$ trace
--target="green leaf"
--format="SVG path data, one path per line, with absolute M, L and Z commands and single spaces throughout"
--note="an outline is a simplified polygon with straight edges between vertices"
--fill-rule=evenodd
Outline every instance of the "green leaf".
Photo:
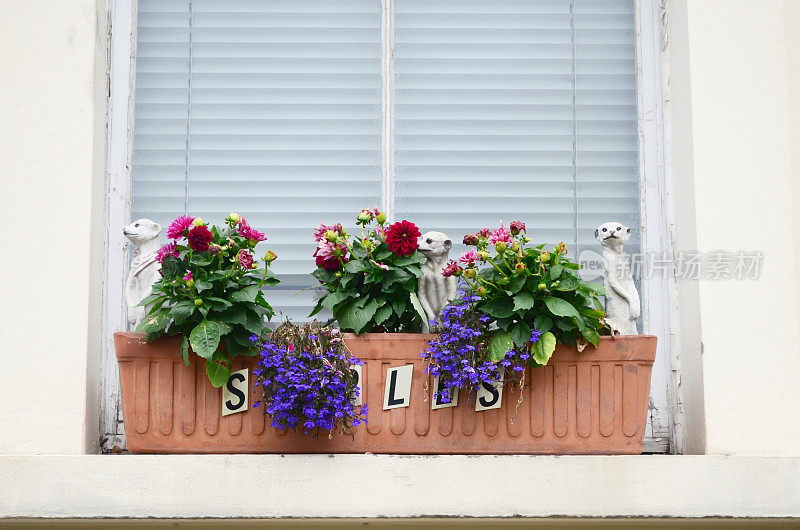
M 357 334 L 361 333 L 374 316 L 379 304 L 374 298 L 365 304 L 363 308 L 358 308 L 356 303 L 349 303 L 345 305 L 341 314 L 337 319 L 342 327 L 346 329 L 351 329 Z
M 555 350 L 556 344 L 556 338 L 552 333 L 548 332 L 542 334 L 539 340 L 532 347 L 533 358 L 539 365 L 546 365 Z
M 375 313 L 374 320 L 374 325 L 380 325 L 392 314 L 393 310 L 391 306 L 387 304 L 380 307 Z
M 226 354 L 222 352 L 215 352 L 212 358 L 207 361 L 206 366 L 206 371 L 210 381 L 214 387 L 219 388 L 227 382 L 231 373 L 231 362 Z
M 189 351 L 189 341 L 187 335 L 182 335 L 181 339 L 180 348 L 180 354 L 183 360 L 185 366 L 189 366 L 190 364 L 188 353 Z
M 238 344 L 245 348 L 253 348 L 254 345 L 252 341 L 250 341 L 250 336 L 254 334 L 241 326 L 236 326 L 230 334 Z
M 206 359 L 210 359 L 218 347 L 220 339 L 220 329 L 216 322 L 205 320 L 205 319 L 193 329 L 189 337 L 189 340 L 193 350 L 196 354 Z
M 163 295 L 157 294 L 151 294 L 143 299 L 137 306 L 145 306 L 150 304 L 162 298 L 167 298 Z
M 514 303 L 514 311 L 526 310 L 534 307 L 535 302 L 534 298 L 532 294 L 527 292 L 523 292 L 518 294 L 513 297 Z
M 156 314 L 140 323 L 135 330 L 137 333 L 158 334 L 163 331 L 172 319 L 167 311 L 161 310 Z
M 514 302 L 512 298 L 504 296 L 503 297 L 492 299 L 481 308 L 486 313 L 497 318 L 506 318 L 511 316 L 514 312 Z
M 503 359 L 509 350 L 513 349 L 514 343 L 511 333 L 503 331 L 497 331 L 489 342 L 489 354 L 490 360 L 497 362 Z
M 170 308 L 169 312 L 171 316 L 175 318 L 176 322 L 184 322 L 191 317 L 195 310 L 194 302 L 189 301 L 180 301 Z
M 263 330 L 265 326 L 263 316 L 252 311 L 248 311 L 246 314 L 246 321 L 243 325 L 243 327 L 253 334 L 259 335 Z
M 256 285 L 250 285 L 242 289 L 232 293 L 229 297 L 231 302 L 255 302 L 256 296 L 260 288 Z
M 525 349 L 531 337 L 531 330 L 528 324 L 524 322 L 517 322 L 513 327 L 511 331 L 511 335 L 514 343 L 517 347 L 521 349 Z
M 195 287 L 199 293 L 205 290 L 211 289 L 213 285 L 211 282 L 204 280 L 197 280 L 195 283 Z
M 409 296 L 412 306 L 422 321 L 422 322 L 427 323 L 427 317 L 417 295 L 415 292 L 410 292 Z
M 591 292 L 598 296 L 607 296 L 608 294 L 607 290 L 601 285 L 593 282 L 582 282 L 581 289 L 586 291 Z
M 165 257 L 162 263 L 161 267 L 161 271 L 165 278 L 172 278 L 178 275 L 179 272 L 183 266 L 183 262 L 171 255 Z
M 561 265 L 555 265 L 548 271 L 549 277 L 553 280 L 558 279 L 558 277 L 562 274 L 563 270 L 563 266 Z
M 201 267 L 210 265 L 213 259 L 206 253 L 205 255 L 201 253 L 193 253 L 193 254 L 189 261 L 193 264 Z
M 213 309 L 217 311 L 222 311 L 232 306 L 231 302 L 227 300 L 221 298 L 215 297 L 206 297 L 205 300 L 210 301 Z
M 568 302 L 564 300 L 550 296 L 543 299 L 549 311 L 554 315 L 568 317 L 578 317 L 579 315 L 578 311 Z
M 365 270 L 364 266 L 358 259 L 353 259 L 345 263 L 344 268 L 347 272 L 355 274 L 361 272 Z
M 323 307 L 322 303 L 324 299 L 321 299 L 317 301 L 317 302 L 311 313 L 308 316 L 309 319 L 321 311 Z
M 340 291 L 329 293 L 321 300 L 321 305 L 326 308 L 331 309 L 349 297 L 348 293 Z
M 587 316 L 591 318 L 598 319 L 602 318 L 606 315 L 603 311 L 590 308 L 591 307 L 579 307 L 578 310 L 581 314 Z
M 419 253 L 415 252 L 415 253 L 408 256 L 402 256 L 398 258 L 394 261 L 393 265 L 399 267 L 403 267 L 414 264 L 421 264 L 425 262 L 425 258 Z
M 564 331 L 570 331 L 576 329 L 577 325 L 571 320 L 573 319 L 567 320 L 560 319 L 556 321 L 556 327 Z
M 522 274 L 515 274 L 511 279 L 507 286 L 508 290 L 512 292 L 512 293 L 516 293 L 520 291 L 524 286 L 526 282 L 527 277 Z
M 272 276 L 268 276 L 268 277 L 258 280 L 263 282 L 263 285 L 268 286 L 272 286 L 280 284 L 282 282 L 276 277 Z
M 390 250 L 386 249 L 381 249 L 372 253 L 372 257 L 377 261 L 381 261 L 387 259 L 392 253 Z
M 559 285 L 556 289 L 559 291 L 571 291 L 575 290 L 580 286 L 581 282 L 579 278 L 572 276 L 565 276 L 563 279 L 559 280 Z
M 393 308 L 396 315 L 401 316 L 405 310 L 406 306 L 406 304 L 405 300 L 401 299 L 395 299 L 392 303 Z
M 599 343 L 600 337 L 599 333 L 594 329 L 587 326 L 582 332 L 583 337 L 590 343 L 596 347 Z
M 237 324 L 244 325 L 246 322 L 246 311 L 244 307 L 240 306 L 236 306 L 228 309 L 224 311 L 219 314 L 219 318 L 229 323 L 233 324 Z
M 534 328 L 543 333 L 548 331 L 552 328 L 553 322 L 551 318 L 545 315 L 540 315 L 535 318 L 534 324 Z
M 420 267 L 415 266 L 411 266 L 406 269 L 407 273 L 409 273 L 415 277 L 417 279 L 421 278 L 423 275 L 423 273 Z M 398 272 L 403 272 L 405 275 L 405 271 L 400 271 Z M 401 279 L 403 278 L 402 276 Z
M 220 321 L 215 321 L 219 328 L 220 337 L 226 335 L 231 332 L 232 328 L 230 325 L 224 322 Z

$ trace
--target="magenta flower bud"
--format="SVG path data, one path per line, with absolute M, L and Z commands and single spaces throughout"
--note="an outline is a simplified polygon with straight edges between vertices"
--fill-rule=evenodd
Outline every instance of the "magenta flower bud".
M 463 244 L 470 246 L 474 246 L 478 244 L 478 235 L 474 234 L 468 234 L 464 236 L 463 240 Z

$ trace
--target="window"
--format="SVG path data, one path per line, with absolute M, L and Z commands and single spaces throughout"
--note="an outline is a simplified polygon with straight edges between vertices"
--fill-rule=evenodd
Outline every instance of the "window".
M 377 0 L 291 1 L 139 0 L 132 183 L 132 218 L 149 217 L 163 224 L 185 211 L 219 223 L 232 208 L 272 237 L 267 246 L 280 255 L 274 267 L 283 283 L 269 294 L 276 308 L 295 320 L 306 318 L 313 304 L 312 279 L 313 225 L 351 219 L 360 208 L 379 204 L 427 229 L 442 230 L 458 241 L 465 233 L 519 218 L 525 220 L 537 241 L 567 242 L 574 253 L 595 245 L 592 229 L 611 218 L 635 227 L 639 226 L 633 0 L 559 0 L 537 1 L 394 0 L 394 57 L 388 59 L 391 81 L 382 87 L 382 7 Z M 382 96 L 392 94 L 393 113 L 382 112 Z M 391 136 L 382 154 L 382 129 L 385 125 Z
M 186 211 L 218 224 L 232 210 L 240 212 L 271 238 L 260 247 L 278 252 L 275 268 L 283 283 L 269 292 L 270 302 L 287 317 L 302 321 L 313 306 L 313 254 L 312 226 L 352 218 L 361 207 L 379 205 L 394 219 L 409 218 L 425 230 L 443 230 L 459 243 L 465 232 L 523 218 L 536 242 L 567 242 L 573 256 L 596 247 L 592 229 L 612 218 L 635 228 L 642 225 L 640 210 L 654 201 L 639 184 L 652 169 L 638 167 L 646 154 L 651 165 L 661 147 L 655 133 L 641 123 L 642 105 L 660 105 L 658 70 L 644 69 L 637 79 L 637 61 L 657 62 L 655 3 L 645 0 L 265 0 L 131 0 L 137 4 L 135 67 L 133 129 L 117 133 L 119 144 L 132 135 L 130 184 L 122 177 L 121 200 L 131 199 L 130 218 L 148 217 L 163 224 Z M 660 353 L 652 390 L 657 419 L 647 432 L 661 438 L 669 435 L 667 386 L 670 376 L 669 353 Z M 658 286 L 642 285 L 647 330 L 670 331 Z M 626 248 L 662 249 L 664 238 L 656 234 L 646 247 L 638 229 Z M 106 376 L 106 410 L 116 401 L 116 376 Z M 108 433 L 117 415 L 109 410 L 104 421 Z M 648 223 L 662 224 L 663 211 L 648 216 Z M 124 155 L 117 155 L 117 172 L 124 176 Z M 131 58 L 111 48 L 124 67 Z M 112 159 L 114 150 L 114 115 L 112 111 Z

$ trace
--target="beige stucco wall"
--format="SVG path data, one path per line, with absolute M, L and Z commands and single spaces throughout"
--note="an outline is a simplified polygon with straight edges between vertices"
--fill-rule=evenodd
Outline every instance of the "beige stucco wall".
M 800 149 L 798 142 L 800 51 L 797 34 L 800 12 L 796 0 L 671 0 L 673 88 L 673 149 L 675 192 L 676 241 L 679 250 L 761 250 L 764 254 L 762 272 L 758 281 L 718 281 L 684 282 L 679 286 L 684 394 L 687 410 L 687 450 L 717 454 L 750 455 L 800 455 L 800 349 L 798 345 L 798 223 L 794 208 L 798 203 L 798 176 Z
M 796 29 L 800 23 L 800 2 L 792 0 L 670 0 L 670 28 L 672 151 L 677 246 L 686 250 L 762 250 L 766 256 L 760 281 L 682 283 L 679 287 L 684 439 L 688 452 L 745 455 L 800 455 L 800 356 L 798 350 L 798 273 L 800 269 L 800 221 L 795 220 L 794 207 L 800 205 L 800 188 L 795 177 L 800 167 L 800 44 Z M 100 303 L 103 274 L 105 119 L 105 2 L 101 0 L 16 0 L 5 3 L 0 21 L 0 71 L 6 72 L 1 81 L 0 204 L 8 233 L 0 267 L 3 379 L 0 397 L 7 405 L 0 414 L 0 453 L 83 453 L 96 448 Z
M 800 110 L 800 0 L 669 0 L 669 141 L 674 187 L 670 191 L 675 211 L 678 250 L 762 250 L 766 258 L 759 281 L 678 283 L 683 438 L 687 452 L 723 456 L 559 457 L 448 457 L 220 455 L 214 456 L 89 456 L 97 450 L 100 330 L 105 207 L 106 0 L 6 0 L 0 18 L 0 204 L 6 233 L 0 246 L 0 403 L 0 516 L 307 516 L 532 515 L 800 516 L 800 353 L 798 347 L 800 248 Z M 370 487 L 354 505 L 348 489 L 328 487 L 332 476 Z M 440 484 L 444 476 L 476 485 L 455 496 Z M 530 484 L 548 484 L 531 495 Z M 197 505 L 198 490 L 210 501 Z M 256 487 L 243 487 L 251 477 Z
M 99 300 L 102 277 L 103 215 L 104 104 L 103 81 L 104 60 L 98 63 L 103 33 L 97 31 L 98 18 L 105 23 L 105 8 L 92 0 L 10 0 L 3 2 L 0 18 L 0 207 L 4 223 L 0 267 L 0 343 L 3 377 L 0 386 L 0 453 L 82 453 L 97 447 L 97 360 L 99 344 Z

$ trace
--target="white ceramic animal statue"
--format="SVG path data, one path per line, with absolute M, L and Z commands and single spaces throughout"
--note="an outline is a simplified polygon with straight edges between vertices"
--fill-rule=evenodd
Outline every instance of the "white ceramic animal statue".
M 156 260 L 156 254 L 160 247 L 159 236 L 162 226 L 148 219 L 139 219 L 123 228 L 123 233 L 136 247 L 125 287 L 125 297 L 128 309 L 128 322 L 134 330 L 144 319 L 150 307 L 137 306 L 141 301 L 152 293 L 152 286 L 160 277 L 160 265 Z
M 636 321 L 640 315 L 640 298 L 634 283 L 627 258 L 623 251 L 623 245 L 630 237 L 631 229 L 619 222 L 608 222 L 603 224 L 595 230 L 595 238 L 599 240 L 603 248 L 604 282 L 608 293 L 605 304 L 606 320 L 612 328 L 612 332 L 617 329 L 621 335 L 637 335 Z
M 423 325 L 422 332 L 430 331 L 429 321 L 441 322 L 440 316 L 441 312 L 457 295 L 457 277 L 443 277 L 442 271 L 449 258 L 449 252 L 452 246 L 452 241 L 445 233 L 433 231 L 422 234 L 418 249 L 427 259 L 426 263 L 421 267 L 423 276 L 418 279 L 418 290 L 417 295 L 427 318 Z

